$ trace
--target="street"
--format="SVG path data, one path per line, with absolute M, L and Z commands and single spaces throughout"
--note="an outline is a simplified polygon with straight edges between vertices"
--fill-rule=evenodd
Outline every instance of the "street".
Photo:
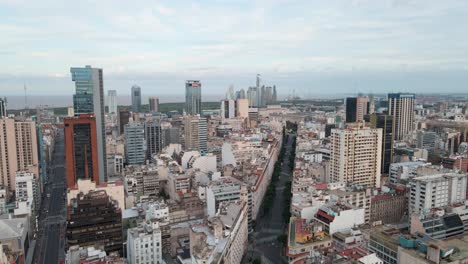
M 65 162 L 63 130 L 59 130 L 56 138 L 54 158 L 51 165 L 51 172 L 48 176 L 48 182 L 44 189 L 44 199 L 40 213 L 39 223 L 39 235 L 34 261 L 33 263 L 55 264 L 64 261 L 65 257 L 64 247 L 65 243 L 66 215 L 65 186 Z
M 287 259 L 284 255 L 284 249 L 281 244 L 277 239 L 279 235 L 284 234 L 285 230 L 285 225 L 282 214 L 284 205 L 283 198 L 283 192 L 290 192 L 290 189 L 286 190 L 285 185 L 287 182 L 291 180 L 291 173 L 289 163 L 290 152 L 292 151 L 292 143 L 294 136 L 290 135 L 288 140 L 281 170 L 281 174 L 277 183 L 276 192 L 271 212 L 268 214 L 258 218 L 256 223 L 256 227 L 249 246 L 248 256 L 250 256 L 254 259 L 257 257 L 261 257 L 263 263 L 287 263 Z

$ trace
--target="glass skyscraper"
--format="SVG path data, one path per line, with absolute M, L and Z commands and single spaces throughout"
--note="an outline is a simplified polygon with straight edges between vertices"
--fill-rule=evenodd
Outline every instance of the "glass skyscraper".
M 139 86 L 135 85 L 133 85 L 131 89 L 132 107 L 132 112 L 136 112 L 137 113 L 141 112 L 141 89 Z
M 103 81 L 103 73 L 102 69 L 89 67 L 89 65 L 84 67 L 72 67 L 70 70 L 72 77 L 72 79 L 75 83 L 75 93 L 73 97 L 74 109 L 75 115 L 86 114 L 94 114 L 96 120 L 97 146 L 99 173 L 99 178 L 100 182 L 107 182 L 107 176 L 105 136 L 104 102 Z
M 201 84 L 199 80 L 188 80 L 185 85 L 186 89 L 185 93 L 186 99 L 186 113 L 189 115 L 194 115 L 201 114 Z

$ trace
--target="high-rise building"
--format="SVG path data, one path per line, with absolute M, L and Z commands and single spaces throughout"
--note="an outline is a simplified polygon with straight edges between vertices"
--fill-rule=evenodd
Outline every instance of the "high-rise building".
M 147 146 L 147 159 L 151 159 L 151 157 L 155 154 L 157 154 L 162 150 L 163 146 L 163 142 L 162 144 L 163 138 L 162 131 L 160 123 L 157 121 L 152 121 L 150 122 L 146 122 L 144 123 L 145 129 L 145 135 Z
M 371 128 L 382 128 L 382 147 L 381 172 L 387 174 L 389 173 L 389 169 L 390 165 L 393 161 L 393 134 L 394 126 L 393 117 L 389 115 L 373 113 L 365 116 L 365 121 L 370 123 Z
M 255 87 L 249 87 L 247 93 L 247 98 L 249 103 L 249 107 L 257 107 L 259 106 L 258 102 L 259 94 L 259 88 Z
M 67 186 L 70 188 L 74 187 L 78 180 L 79 179 L 90 179 L 98 184 L 103 181 L 99 171 L 98 144 L 97 124 L 95 116 L 91 114 L 80 114 L 82 115 L 64 119 L 65 133 L 65 154 L 66 168 Z
M 395 140 L 403 140 L 404 136 L 409 134 L 413 131 L 414 127 L 414 110 L 415 94 L 409 93 L 392 93 L 388 95 L 388 114 L 394 117 L 395 127 L 393 135 Z
M 260 89 L 260 93 L 259 100 L 260 98 L 258 105 L 262 107 L 265 107 L 267 103 L 266 93 L 266 89 L 265 86 L 262 86 Z
M 368 98 L 359 96 L 357 97 L 350 97 L 346 98 L 346 122 L 348 123 L 359 122 L 364 120 L 364 115 L 368 114 Z
M 103 246 L 106 253 L 118 252 L 121 256 L 123 252 L 122 219 L 122 213 L 117 201 L 113 200 L 103 189 L 98 191 L 91 191 L 86 194 L 80 192 L 76 198 L 72 198 L 68 207 L 67 222 L 67 228 L 66 232 L 68 247 L 75 246 L 85 247 L 98 245 Z
M 359 122 L 354 125 L 344 129 L 332 129 L 330 138 L 331 142 L 330 177 L 333 182 L 345 182 L 358 185 L 370 187 L 380 187 L 381 167 L 381 161 L 382 129 L 376 129 L 365 127 Z
M 143 124 L 139 123 L 130 123 L 125 125 L 124 129 L 125 139 L 125 152 L 127 164 L 132 165 L 141 165 L 145 163 L 146 159 L 146 151 L 145 132 L 145 128 Z
M 207 119 L 199 116 L 184 116 L 185 146 L 185 150 L 196 150 L 204 154 L 207 152 L 207 132 L 208 134 L 207 125 Z
M 278 99 L 277 98 L 277 92 L 276 87 L 274 84 L 273 89 L 272 100 L 274 104 L 276 104 Z
M 246 99 L 246 93 L 244 89 L 242 89 L 237 92 L 236 93 L 236 99 Z
M 220 107 L 221 113 L 221 118 L 225 119 L 234 118 L 236 115 L 236 101 L 226 99 L 221 101 L 221 109 Z
M 180 144 L 180 129 L 177 127 L 167 127 L 162 130 L 163 132 L 163 147 L 165 147 L 169 145 L 170 144 Z
M 4 98 L 0 98 L 0 118 L 6 117 L 7 115 L 6 107 L 7 105 L 7 101 L 6 97 Z
M 143 223 L 141 226 L 129 229 L 128 228 L 127 235 L 127 259 L 129 264 L 148 263 L 162 263 L 162 234 L 161 230 L 159 226 L 159 222 L 156 221 L 154 222 Z M 146 250 L 142 250 L 143 247 Z
M 185 93 L 186 101 L 185 99 L 186 105 L 185 104 L 186 109 L 186 113 L 189 115 L 200 115 L 201 113 L 201 84 L 199 80 L 187 80 L 185 84 Z
M 149 97 L 149 111 L 152 112 L 159 112 L 159 98 L 157 97 Z
M 431 151 L 435 150 L 437 142 L 436 141 L 438 137 L 437 133 L 433 131 L 425 131 L 421 130 L 417 132 L 416 145 L 417 148 L 421 148 L 426 149 L 429 151 Z
M 31 199 L 33 200 L 35 209 L 39 211 L 40 205 L 41 197 L 37 179 L 33 173 L 24 171 L 17 171 L 15 181 L 16 186 L 15 193 L 15 198 L 17 202 L 26 202 Z
M 17 171 L 28 171 L 34 173 L 34 175 L 39 175 L 38 141 L 37 136 L 35 122 L 30 121 L 20 122 L 13 119 L 3 118 L 0 121 L 0 184 L 11 191 L 15 191 L 15 179 Z
M 119 134 L 123 134 L 124 130 L 124 126 L 129 123 L 130 117 L 131 115 L 129 111 L 127 110 L 120 110 L 118 114 L 119 114 L 118 119 Z
M 141 112 L 141 88 L 137 85 L 133 85 L 131 89 L 132 108 L 132 112 L 137 113 Z
M 108 90 L 108 113 L 113 114 L 117 114 L 117 91 L 115 90 Z
M 70 70 L 72 77 L 72 79 L 75 83 L 76 92 L 73 98 L 74 102 L 74 114 L 76 115 L 93 113 L 95 118 L 96 126 L 95 124 L 96 130 L 95 130 L 97 141 L 97 156 L 95 160 L 98 164 L 100 182 L 107 182 L 107 167 L 105 131 L 104 104 L 103 79 L 103 70 L 89 66 L 83 68 L 77 67 L 72 67 Z
M 249 107 L 248 100 L 246 99 L 237 99 L 236 102 L 236 117 L 247 118 L 248 118 L 249 112 Z

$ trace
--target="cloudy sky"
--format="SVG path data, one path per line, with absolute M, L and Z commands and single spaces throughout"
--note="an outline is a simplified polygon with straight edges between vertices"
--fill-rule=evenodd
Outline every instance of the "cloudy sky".
M 43 94 L 66 95 L 74 93 L 69 71 L 70 66 L 90 65 L 104 69 L 105 89 L 117 89 L 119 94 L 129 93 L 132 84 L 139 84 L 146 95 L 180 94 L 184 93 L 184 79 L 201 79 L 205 94 L 222 94 L 231 83 L 237 90 L 255 84 L 255 73 L 261 73 L 266 84 L 277 84 L 280 94 L 287 94 L 295 90 L 296 94 L 309 95 L 325 93 L 387 92 L 391 91 L 434 92 L 468 92 L 468 1 L 456 0 L 304 0 L 269 0 L 153 1 L 126 1 L 110 0 L 88 1 L 42 0 L 0 0 L 0 95 L 22 94 L 23 83 L 27 85 L 29 94 Z

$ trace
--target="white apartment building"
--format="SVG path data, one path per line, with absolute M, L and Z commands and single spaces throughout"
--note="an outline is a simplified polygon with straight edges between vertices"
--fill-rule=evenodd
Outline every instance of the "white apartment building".
M 392 184 L 396 184 L 401 181 L 408 181 L 409 179 L 414 177 L 418 175 L 418 169 L 422 167 L 427 167 L 431 165 L 431 163 L 424 162 L 420 161 L 414 161 L 410 162 L 406 162 L 394 163 L 390 164 L 389 171 L 389 179 Z
M 336 182 L 343 181 L 352 184 L 371 187 L 380 187 L 381 167 L 381 159 L 382 129 L 376 129 L 365 127 L 359 123 L 344 129 L 332 129 L 331 136 L 331 144 L 330 177 L 332 182 Z
M 27 201 L 31 197 L 38 206 L 40 201 L 40 192 L 35 178 L 33 173 L 24 171 L 17 171 L 15 180 L 16 184 L 15 188 L 16 201 Z
M 315 217 L 315 222 L 323 225 L 325 230 L 330 236 L 337 232 L 348 232 L 351 228 L 356 227 L 365 223 L 365 212 L 363 208 L 358 208 L 354 207 L 344 204 L 331 202 L 319 209 Z
M 410 180 L 410 185 L 411 187 L 409 201 L 409 207 L 410 215 L 414 213 L 424 213 L 433 208 L 442 207 L 457 203 L 461 203 L 465 201 L 466 195 L 467 178 L 468 174 L 447 173 L 432 175 L 416 177 Z
M 129 264 L 141 264 L 145 263 L 152 264 L 162 264 L 162 242 L 161 231 L 158 222 L 145 222 L 142 226 L 134 228 L 128 229 L 127 234 L 128 234 L 127 241 L 127 260 Z
M 215 216 L 218 210 L 220 202 L 238 200 L 240 199 L 241 187 L 241 183 L 237 180 L 228 176 L 217 181 L 213 181 L 210 185 L 206 187 L 206 193 L 207 215 L 210 217 Z

